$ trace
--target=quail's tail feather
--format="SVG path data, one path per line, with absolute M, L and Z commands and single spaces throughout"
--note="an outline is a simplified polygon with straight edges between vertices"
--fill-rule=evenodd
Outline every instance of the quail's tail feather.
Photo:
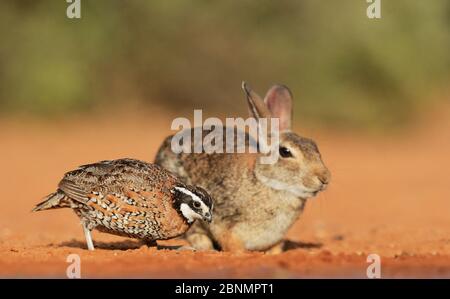
M 51 209 L 65 207 L 62 202 L 62 201 L 66 196 L 63 192 L 59 191 L 57 191 L 45 197 L 45 199 L 40 203 L 35 206 L 32 211 L 33 212 Z

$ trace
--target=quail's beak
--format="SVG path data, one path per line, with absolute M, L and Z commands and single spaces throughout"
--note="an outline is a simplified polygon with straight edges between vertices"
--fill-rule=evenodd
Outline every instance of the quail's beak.
M 212 217 L 211 212 L 210 214 L 209 212 L 205 214 L 203 218 L 203 220 L 209 223 L 211 223 L 212 219 Z

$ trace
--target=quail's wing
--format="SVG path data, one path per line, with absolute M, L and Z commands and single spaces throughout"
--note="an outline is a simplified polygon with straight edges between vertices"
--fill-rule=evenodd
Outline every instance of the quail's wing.
M 102 161 L 94 164 L 85 165 L 81 166 L 77 169 L 66 173 L 63 178 L 58 185 L 58 189 L 65 193 L 66 196 L 81 203 L 85 203 L 89 200 L 88 195 L 101 186 L 103 179 L 101 178 L 111 170 L 108 161 Z
M 81 203 L 85 203 L 94 197 L 109 198 L 113 201 L 125 202 L 140 201 L 145 201 L 160 198 L 163 194 L 167 194 L 172 185 L 177 180 L 177 178 L 159 166 L 132 159 L 121 159 L 119 160 L 107 160 L 92 164 L 80 166 L 80 168 L 71 172 L 67 173 L 59 185 L 59 189 L 63 191 L 69 197 Z

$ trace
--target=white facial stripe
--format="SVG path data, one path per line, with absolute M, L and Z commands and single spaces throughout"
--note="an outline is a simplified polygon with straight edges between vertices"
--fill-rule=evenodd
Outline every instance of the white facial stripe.
M 201 201 L 201 200 L 198 196 L 187 189 L 183 187 L 175 187 L 175 189 L 187 195 L 191 196 L 194 200 Z
M 193 193 L 189 190 L 185 188 L 181 187 L 175 187 L 175 189 L 191 197 L 195 202 L 199 202 L 201 205 L 201 209 L 204 214 L 208 212 L 209 210 L 209 209 L 204 203 L 197 195 Z
M 182 203 L 180 206 L 180 210 L 185 218 L 188 220 L 188 223 L 192 223 L 194 220 L 199 218 L 199 215 L 190 208 L 186 203 Z

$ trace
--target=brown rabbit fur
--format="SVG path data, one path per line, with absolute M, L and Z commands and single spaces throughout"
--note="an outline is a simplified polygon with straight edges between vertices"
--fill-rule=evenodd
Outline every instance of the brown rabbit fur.
M 280 157 L 275 164 L 264 164 L 260 162 L 261 153 L 188 153 L 174 154 L 171 149 L 171 135 L 164 141 L 157 154 L 155 162 L 184 179 L 186 183 L 202 186 L 215 199 L 214 216 L 210 225 L 198 222 L 186 233 L 186 238 L 195 249 L 210 249 L 217 248 L 231 251 L 254 250 L 267 250 L 280 243 L 288 230 L 296 221 L 304 208 L 306 200 L 326 188 L 330 179 L 330 173 L 322 161 L 319 151 L 314 141 L 300 136 L 291 131 L 292 113 L 292 96 L 287 87 L 280 85 L 272 86 L 263 100 L 244 83 L 243 87 L 246 94 L 251 118 L 279 118 L 280 128 Z

